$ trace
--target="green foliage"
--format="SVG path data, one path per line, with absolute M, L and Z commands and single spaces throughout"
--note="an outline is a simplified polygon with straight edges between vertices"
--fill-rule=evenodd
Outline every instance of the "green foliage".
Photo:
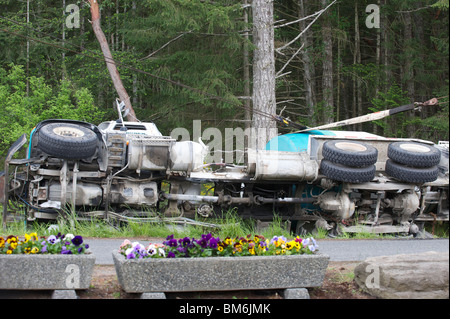
M 435 95 L 443 98 L 439 99 L 439 104 L 438 109 L 440 110 L 430 117 L 426 118 L 422 121 L 422 125 L 427 128 L 428 128 L 427 133 L 428 133 L 425 137 L 437 142 L 440 140 L 447 141 L 449 140 L 449 129 L 450 131 L 449 122 L 450 115 L 449 112 L 449 92 L 448 79 L 447 82 L 447 86 L 443 86 L 440 90 L 436 91 Z
M 375 112 L 394 108 L 399 106 L 408 104 L 410 103 L 407 97 L 405 92 L 396 84 L 392 84 L 386 93 L 382 92 L 378 92 L 377 97 L 373 98 L 371 102 L 373 107 L 368 108 L 372 111 Z M 397 114 L 392 117 L 385 119 L 375 121 L 373 122 L 384 130 L 384 135 L 388 137 L 403 137 L 405 125 L 405 114 Z
M 249 9 L 250 25 L 244 25 L 242 1 L 228 0 L 100 0 L 101 25 L 115 60 L 119 63 L 119 72 L 139 119 L 143 121 L 154 121 L 163 134 L 169 134 L 174 127 L 191 128 L 193 119 L 201 119 L 206 125 L 220 128 L 239 125 L 244 116 L 244 110 L 235 105 L 241 102 L 237 97 L 244 95 L 243 61 L 244 30 L 249 30 L 251 43 L 251 11 Z M 303 49 L 310 53 L 316 104 L 312 113 L 305 102 L 304 59 L 300 52 L 283 71 L 284 75 L 276 79 L 277 113 L 286 106 L 282 115 L 304 125 L 323 124 L 324 111 L 322 81 L 322 61 L 325 49 L 322 39 L 324 22 L 330 22 L 333 41 L 333 90 L 335 107 L 330 112 L 342 119 L 350 117 L 354 102 L 356 80 L 361 84 L 362 105 L 359 109 L 365 114 L 375 110 L 390 108 L 408 97 L 417 101 L 448 95 L 448 58 L 449 52 L 448 29 L 448 0 L 426 0 L 419 2 L 404 0 L 385 1 L 380 7 L 381 29 L 365 27 L 366 7 L 371 1 L 338 1 L 311 26 L 308 46 Z M 86 1 L 72 1 L 80 7 L 81 28 L 64 28 L 67 52 L 61 49 L 64 20 L 62 2 L 58 0 L 30 0 L 30 22 L 26 28 L 26 1 L 0 0 L 1 16 L 18 21 L 20 25 L 0 18 L 0 27 L 40 41 L 29 40 L 29 66 L 27 71 L 27 39 L 0 31 L 0 78 L 3 109 L 0 113 L 3 119 L 10 114 L 17 125 L 10 125 L 7 136 L 1 135 L 1 152 L 21 131 L 27 131 L 43 117 L 75 117 L 90 120 L 93 108 L 110 120 L 117 117 L 113 104 L 117 96 L 96 38 L 89 23 L 90 11 Z M 400 115 L 363 127 L 369 131 L 375 127 L 378 134 L 409 137 L 407 131 L 414 132 L 417 138 L 445 139 L 448 134 L 444 121 L 448 114 L 448 103 L 414 116 Z M 275 24 L 282 24 L 299 18 L 299 2 L 275 0 L 274 4 Z M 301 30 L 300 22 L 275 29 L 275 47 L 279 48 L 297 36 Z M 302 38 L 281 54 L 276 54 L 276 71 L 280 70 L 304 42 Z M 354 64 L 355 42 L 355 11 L 356 3 L 358 9 L 361 63 Z M 320 1 L 304 1 L 307 16 L 324 8 Z M 406 40 L 405 26 L 408 13 L 411 19 L 411 39 Z M 24 66 L 21 74 L 11 71 L 10 63 Z M 161 77 L 198 89 L 193 90 L 165 81 Z M 406 92 L 412 80 L 415 92 Z M 25 97 L 27 80 L 30 88 L 29 94 Z M 396 83 L 399 91 L 392 88 L 391 83 Z M 93 121 L 99 121 L 100 116 L 93 116 Z M 140 73 L 136 69 L 149 73 Z
M 444 10 L 448 10 L 449 6 L 449 0 L 438 0 L 434 5 L 433 3 L 433 7 L 436 7 Z
M 158 124 L 163 132 L 168 132 L 176 126 L 190 127 L 193 119 L 198 119 L 199 112 L 206 115 L 219 112 L 219 119 L 228 113 L 227 109 L 233 108 L 229 104 L 210 96 L 215 95 L 239 104 L 234 95 L 242 94 L 242 75 L 239 71 L 242 61 L 241 55 L 242 39 L 237 32 L 241 26 L 237 21 L 241 14 L 239 9 L 240 5 L 233 2 L 222 1 L 214 2 L 175 0 L 168 1 L 154 0 L 143 1 L 143 8 L 137 14 L 146 16 L 132 21 L 132 27 L 124 30 L 127 41 L 134 46 L 136 52 L 142 52 L 144 68 L 161 77 L 176 81 L 197 89 L 189 90 L 147 75 L 138 75 L 139 81 L 151 89 L 139 105 L 143 109 L 140 118 L 146 119 L 156 113 L 164 117 L 165 121 Z
M 68 81 L 62 81 L 53 89 L 48 85 L 43 77 L 32 76 L 28 78 L 29 86 L 29 91 L 27 95 L 27 80 L 23 66 L 10 64 L 9 69 L 0 68 L 0 101 L 2 101 L 2 107 L 0 110 L 0 149 L 3 150 L 3 154 L 18 137 L 25 133 L 30 133 L 33 127 L 39 122 L 46 119 L 57 118 L 61 118 L 81 120 L 93 123 L 99 123 L 102 119 L 103 113 L 95 107 L 92 94 L 85 88 L 78 89 L 74 87 L 72 83 Z

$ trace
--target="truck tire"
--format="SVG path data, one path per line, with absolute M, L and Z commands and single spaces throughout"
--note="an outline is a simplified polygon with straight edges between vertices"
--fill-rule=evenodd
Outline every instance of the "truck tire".
M 94 155 L 97 147 L 97 136 L 93 131 L 81 125 L 69 123 L 51 123 L 42 127 L 39 131 L 39 137 L 37 147 L 49 155 L 60 158 L 76 160 L 89 158 Z
M 390 176 L 400 181 L 412 183 L 422 183 L 431 182 L 436 180 L 438 176 L 439 170 L 437 166 L 422 168 L 416 168 L 407 166 L 397 163 L 390 159 L 389 158 L 386 162 L 385 172 Z
M 322 174 L 331 179 L 338 181 L 352 183 L 363 183 L 371 181 L 375 176 L 376 169 L 375 165 L 371 165 L 364 167 L 350 167 L 328 161 L 329 160 L 322 160 L 320 166 L 320 170 Z
M 397 163 L 413 167 L 421 167 L 425 168 L 429 167 L 433 167 L 439 164 L 441 156 L 440 150 L 432 146 L 421 143 L 411 142 L 397 142 L 391 143 L 388 147 L 388 157 Z
M 378 155 L 378 150 L 374 147 L 365 143 L 355 141 L 345 140 L 332 140 L 324 143 L 322 150 L 322 155 L 325 159 L 334 163 L 352 167 L 364 167 L 372 165 L 376 163 Z

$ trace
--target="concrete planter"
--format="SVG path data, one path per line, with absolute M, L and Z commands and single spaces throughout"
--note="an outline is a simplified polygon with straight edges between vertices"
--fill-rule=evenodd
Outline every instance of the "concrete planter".
M 69 290 L 88 289 L 90 284 L 96 257 L 92 254 L 74 255 L 55 255 L 37 254 L 35 255 L 0 255 L 0 290 Z
M 113 258 L 119 282 L 123 289 L 129 293 L 148 293 L 156 295 L 167 292 L 219 291 L 273 289 L 303 289 L 309 299 L 306 287 L 318 287 L 322 285 L 330 257 L 322 254 L 310 255 L 229 257 L 187 258 L 170 259 L 166 258 L 156 259 L 152 258 L 127 260 L 118 251 L 113 251 Z

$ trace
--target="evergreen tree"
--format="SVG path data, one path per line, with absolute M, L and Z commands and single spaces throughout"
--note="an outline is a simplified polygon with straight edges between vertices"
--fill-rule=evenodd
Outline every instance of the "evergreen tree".
M 274 0 L 275 31 L 276 113 L 289 117 L 292 121 L 311 126 L 323 124 L 329 115 L 336 120 L 362 115 L 375 110 L 391 108 L 403 102 L 419 101 L 448 96 L 448 62 L 449 58 L 448 29 L 448 0 L 340 1 L 330 6 L 325 15 L 315 15 L 324 8 L 323 2 L 304 0 Z M 247 8 L 249 25 L 245 22 L 241 1 L 221 0 L 101 0 L 102 27 L 113 57 L 117 62 L 122 81 L 130 96 L 138 118 L 144 121 L 154 120 L 165 135 L 178 126 L 190 128 L 194 119 L 201 119 L 204 128 L 211 126 L 218 128 L 244 126 L 245 110 L 238 106 L 244 104 L 240 97 L 248 95 L 244 82 L 253 75 L 243 71 L 252 69 L 254 48 L 251 33 L 253 13 Z M 25 97 L 34 98 L 36 83 L 44 83 L 42 95 L 54 101 L 68 82 L 72 99 L 70 105 L 75 106 L 74 93 L 83 90 L 103 117 L 95 117 L 97 122 L 118 117 L 113 104 L 118 96 L 107 71 L 103 57 L 89 22 L 90 16 L 89 7 L 85 1 L 72 1 L 80 10 L 80 23 L 78 28 L 67 28 L 62 0 L 44 0 L 22 1 L 0 0 L 0 66 L 4 75 L 2 89 L 17 100 L 2 101 L 2 106 L 23 104 Z M 382 122 L 364 124 L 360 127 L 343 129 L 360 129 L 388 136 L 425 138 L 435 141 L 448 139 L 448 99 L 442 98 L 438 106 L 423 108 L 421 112 L 397 115 Z M 366 9 L 371 3 L 379 6 L 380 28 L 368 28 L 365 21 L 369 15 Z M 6 78 L 18 73 L 17 68 L 21 69 L 24 88 L 12 89 Z M 73 116 L 68 108 L 61 108 L 60 117 Z M 24 117 L 32 127 L 40 118 Z M 324 34 L 331 38 L 331 48 L 324 45 Z M 324 104 L 324 91 L 333 102 Z M 248 65 L 244 67 L 244 52 L 248 52 Z M 280 127 L 280 133 L 291 132 L 291 128 Z M 3 135 L 3 148 L 9 143 Z M 43 109 L 49 110 L 52 106 L 47 103 Z M 389 123 L 396 123 L 395 130 L 390 127 Z M 307 32 L 295 39 L 307 27 Z

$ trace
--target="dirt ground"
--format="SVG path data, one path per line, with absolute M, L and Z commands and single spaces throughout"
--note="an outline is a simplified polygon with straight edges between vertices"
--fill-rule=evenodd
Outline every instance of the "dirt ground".
M 353 279 L 353 270 L 359 262 L 330 262 L 323 284 L 320 288 L 309 288 L 310 299 L 373 299 L 375 298 L 361 291 Z M 82 291 L 77 292 L 79 299 L 134 299 L 139 297 L 139 295 L 126 293 L 121 288 L 118 282 L 114 266 L 101 265 L 95 266 L 90 290 Z M 277 290 L 269 290 L 267 291 L 244 291 L 222 292 L 206 292 L 184 293 L 169 293 L 165 295 L 169 299 L 282 299 L 282 292 Z

